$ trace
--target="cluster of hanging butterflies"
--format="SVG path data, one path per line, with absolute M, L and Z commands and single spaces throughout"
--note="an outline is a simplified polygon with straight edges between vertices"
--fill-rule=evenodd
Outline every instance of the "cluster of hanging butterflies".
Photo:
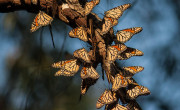
M 87 91 L 90 86 L 96 83 L 100 76 L 96 70 L 96 65 L 93 64 L 93 60 L 92 56 L 98 54 L 102 57 L 101 61 L 98 63 L 102 63 L 102 68 L 105 70 L 108 81 L 112 83 L 112 88 L 104 91 L 98 100 L 96 106 L 98 109 L 104 106 L 106 110 L 139 110 L 141 109 L 135 99 L 139 96 L 146 95 L 150 94 L 150 91 L 145 87 L 140 85 L 132 78 L 136 73 L 141 72 L 144 68 L 140 66 L 134 66 L 119 68 L 119 67 L 114 70 L 113 66 L 116 66 L 115 63 L 116 60 L 124 60 L 128 59 L 133 56 L 142 56 L 143 52 L 139 50 L 134 48 L 128 47 L 124 44 L 132 38 L 136 34 L 142 31 L 142 27 L 135 27 L 122 30 L 118 31 L 112 38 L 115 43 L 115 45 L 108 44 L 104 38 L 105 35 L 109 33 L 113 26 L 118 25 L 118 19 L 122 16 L 123 12 L 131 6 L 130 4 L 121 5 L 105 12 L 105 15 L 102 21 L 96 14 L 92 13 L 91 12 L 96 5 L 99 4 L 100 0 L 93 0 L 86 3 L 84 7 L 82 7 L 78 0 L 66 0 L 66 3 L 63 3 L 63 8 L 70 8 L 78 12 L 81 16 L 86 16 L 90 14 L 94 15 L 98 19 L 102 22 L 102 28 L 95 28 L 93 32 L 96 33 L 92 35 L 92 29 L 87 27 L 79 26 L 69 32 L 69 36 L 73 38 L 78 38 L 85 42 L 90 42 L 94 45 L 92 37 L 96 37 L 96 41 L 97 43 L 98 49 L 94 48 L 92 50 L 88 51 L 84 48 L 76 50 L 73 54 L 74 58 L 69 60 L 56 62 L 57 63 L 52 64 L 52 67 L 60 69 L 55 73 L 55 76 L 74 76 L 79 70 L 81 65 L 82 67 L 80 74 L 82 80 L 81 87 L 81 94 L 84 95 Z M 44 12 L 40 11 L 36 16 L 31 26 L 31 32 L 37 31 L 40 27 L 50 25 L 53 20 L 53 18 Z M 125 92 L 123 97 L 126 99 L 125 103 L 119 104 L 121 100 L 120 95 L 121 97 L 122 88 Z M 91 54 L 95 52 L 97 54 Z M 64 17 L 67 21 L 69 20 Z M 111 71 L 116 71 L 115 73 Z M 105 57 L 103 56 L 105 53 Z

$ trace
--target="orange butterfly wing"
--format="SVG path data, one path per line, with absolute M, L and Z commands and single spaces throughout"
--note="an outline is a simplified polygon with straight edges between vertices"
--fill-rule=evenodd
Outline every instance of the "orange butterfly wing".
M 50 25 L 53 20 L 53 18 L 42 11 L 40 11 L 36 16 L 31 26 L 31 27 L 30 31 L 33 32 L 34 32 L 40 28 L 40 27 L 49 25 L 49 23 Z

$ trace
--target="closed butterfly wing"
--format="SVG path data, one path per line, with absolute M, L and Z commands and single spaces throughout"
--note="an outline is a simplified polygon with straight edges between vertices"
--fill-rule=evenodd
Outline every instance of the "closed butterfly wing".
M 68 72 L 74 73 L 78 73 L 77 72 L 79 69 L 79 64 L 77 60 L 78 59 L 73 59 L 71 60 L 64 61 L 60 61 L 58 62 L 53 64 L 52 67 L 57 68 L 63 69 L 64 70 Z
M 75 73 L 67 71 L 68 70 L 61 69 L 55 73 L 55 76 L 62 76 L 60 75 L 67 76 L 74 76 L 75 74 Z
M 98 109 L 102 107 L 102 106 L 106 104 L 110 104 L 116 101 L 117 100 L 113 95 L 115 94 L 111 94 L 113 93 L 109 90 L 105 90 L 105 91 L 98 100 L 96 104 L 96 108 L 98 108 Z
M 77 50 L 73 53 L 74 57 L 75 57 L 81 60 L 82 62 L 91 63 L 91 60 L 87 51 L 85 48 L 80 49 Z
M 128 79 L 127 81 L 126 77 L 121 76 L 123 75 L 117 74 L 115 77 L 112 87 L 112 91 L 116 91 L 120 88 L 123 87 L 127 87 L 128 85 Z
M 90 86 L 94 85 L 95 84 L 97 80 L 95 80 L 90 78 L 86 78 L 88 79 L 83 79 L 81 83 L 81 95 L 85 95 L 85 94 Z
M 110 29 L 111 28 L 116 25 L 118 24 L 118 20 L 117 19 L 113 19 L 109 17 L 108 19 L 108 17 L 104 17 L 104 24 L 102 25 L 102 29 L 101 33 L 104 34 L 106 34 Z
M 105 12 L 105 16 L 108 17 L 115 19 L 119 19 L 125 10 L 131 6 L 130 4 L 126 4 L 119 6 Z
M 116 104 L 116 106 L 110 110 L 129 110 L 127 108 L 119 104 Z
M 149 89 L 143 86 L 138 85 L 134 87 L 127 90 L 128 98 L 132 100 L 138 97 L 138 96 L 145 95 L 151 94 L 150 93 L 150 91 L 148 90 Z
M 106 59 L 109 61 L 114 62 L 117 58 L 119 54 L 126 50 L 127 47 L 123 44 L 115 44 L 117 45 L 109 46 L 107 50 L 107 55 Z
M 53 18 L 42 11 L 40 11 L 36 16 L 31 26 L 31 27 L 30 31 L 33 32 L 34 32 L 38 29 L 43 26 L 47 26 L 47 25 L 51 24 L 51 23 L 53 20 Z
M 138 103 L 134 100 L 132 101 L 130 101 L 126 106 L 127 109 L 130 110 L 142 110 Z
M 81 78 L 84 79 L 90 78 L 93 79 L 98 79 L 99 77 L 99 75 L 96 71 L 92 66 L 88 67 L 83 67 L 81 71 Z
M 135 27 L 133 28 L 125 29 L 117 32 L 116 36 L 118 41 L 121 43 L 124 43 L 130 40 L 134 34 L 136 34 L 142 31 L 142 28 L 140 27 Z
M 93 0 L 90 2 L 86 2 L 84 9 L 85 9 L 85 15 L 88 15 L 92 10 L 99 2 L 99 0 Z
M 78 27 L 80 28 L 76 28 L 72 30 L 69 32 L 69 36 L 73 38 L 79 38 L 79 39 L 84 41 L 87 42 L 88 40 L 87 34 L 86 30 L 82 27 Z
M 128 67 L 123 67 L 124 72 L 124 76 L 128 76 L 126 77 L 131 76 L 132 78 L 133 75 L 144 70 L 144 68 L 140 66 L 132 66 Z
M 137 49 L 132 48 L 128 47 L 127 48 L 127 49 L 119 55 L 118 56 L 119 61 L 120 60 L 124 60 L 128 59 L 133 56 L 142 56 L 145 54 L 143 52 Z

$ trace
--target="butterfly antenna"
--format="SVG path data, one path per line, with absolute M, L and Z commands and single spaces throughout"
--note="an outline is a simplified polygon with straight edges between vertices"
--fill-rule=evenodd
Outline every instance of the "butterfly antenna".
M 49 27 L 50 32 L 53 45 L 54 49 L 55 47 L 54 40 L 52 30 L 52 26 L 50 24 Z

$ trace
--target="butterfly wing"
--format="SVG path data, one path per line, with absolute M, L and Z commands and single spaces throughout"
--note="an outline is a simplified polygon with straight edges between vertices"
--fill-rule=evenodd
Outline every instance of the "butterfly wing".
M 31 30 L 29 31 L 34 32 L 38 29 L 43 26 L 47 26 L 47 25 L 51 24 L 51 23 L 53 20 L 53 18 L 42 11 L 40 11 L 36 16 L 31 26 Z
M 121 43 L 124 43 L 130 40 L 134 34 L 136 34 L 142 31 L 142 28 L 140 27 L 135 27 L 133 28 L 125 29 L 117 32 L 116 36 L 118 41 Z
M 146 95 L 150 94 L 150 91 L 148 90 L 149 89 L 143 86 L 138 85 L 134 87 L 127 90 L 128 98 L 133 100 L 133 99 L 137 98 L 137 97 L 142 95 Z
M 97 80 L 92 79 L 88 78 L 86 79 L 82 79 L 81 86 L 81 95 L 85 95 L 85 94 L 90 86 L 91 86 L 96 83 Z
M 76 74 L 79 69 L 79 65 L 77 61 L 77 59 L 71 59 L 73 60 L 60 61 L 56 63 L 53 64 L 52 67 L 57 68 L 63 69 L 64 70 L 68 72 L 70 72 L 74 74 L 75 72 Z
M 95 80 L 99 78 L 99 75 L 96 71 L 92 66 L 88 67 L 83 67 L 81 71 L 81 77 L 82 79 L 91 78 Z
M 117 58 L 119 54 L 126 50 L 127 47 L 123 44 L 115 44 L 117 45 L 109 46 L 107 50 L 107 55 L 106 59 L 111 62 L 114 62 Z
M 104 34 L 106 34 L 110 29 L 111 28 L 116 25 L 118 24 L 118 20 L 117 19 L 113 19 L 109 17 L 104 17 L 104 24 L 102 25 L 102 29 L 101 33 Z
M 106 91 L 102 94 L 101 95 L 96 104 L 96 108 L 98 108 L 98 109 L 102 107 L 103 105 L 107 104 L 111 104 L 117 100 L 113 95 L 115 94 L 111 94 L 113 93 L 109 90 L 104 90 Z
M 129 110 L 127 108 L 119 104 L 116 104 L 116 106 L 110 110 Z
M 59 75 L 68 76 L 74 76 L 75 74 L 75 73 L 67 71 L 63 69 L 61 69 L 55 73 L 55 76 L 61 76 Z
M 124 72 L 123 72 L 125 77 L 126 75 L 127 77 L 131 76 L 131 77 L 135 74 L 144 70 L 144 67 L 138 66 L 132 66 L 128 67 L 123 67 Z
M 112 87 L 112 91 L 116 91 L 120 88 L 123 87 L 127 87 L 128 85 L 128 80 L 126 78 L 119 74 L 118 73 L 115 77 Z
M 145 54 L 141 51 L 140 50 L 128 47 L 127 48 L 127 49 L 119 55 L 118 56 L 119 61 L 120 60 L 124 60 L 128 59 L 133 56 L 141 56 Z
M 87 34 L 86 30 L 82 27 L 79 27 L 74 29 L 69 32 L 69 36 L 73 38 L 79 38 L 79 39 L 84 41 L 87 42 L 88 40 Z
M 87 63 L 91 63 L 91 60 L 87 51 L 85 48 L 80 49 L 77 50 L 73 53 L 74 57 L 75 57 L 79 59 L 84 62 L 85 61 Z
M 105 16 L 108 17 L 115 19 L 119 19 L 125 10 L 131 6 L 130 4 L 125 4 L 120 6 L 119 6 L 109 10 L 105 12 Z
M 94 2 L 95 1 L 90 1 L 92 2 L 86 2 L 84 9 L 85 9 L 85 15 L 88 15 L 96 5 Z

